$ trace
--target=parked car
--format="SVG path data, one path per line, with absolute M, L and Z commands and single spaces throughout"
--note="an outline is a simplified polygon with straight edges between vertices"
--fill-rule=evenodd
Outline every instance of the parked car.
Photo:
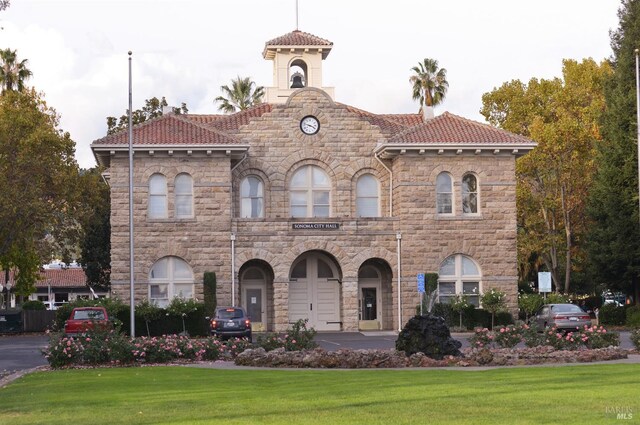
M 618 301 L 613 299 L 605 299 L 603 303 L 603 305 L 613 304 L 615 307 L 623 307 L 624 305 Z
M 239 307 L 222 307 L 216 309 L 214 317 L 210 319 L 210 335 L 217 336 L 224 338 L 234 337 L 247 338 L 251 341 L 251 322 L 244 309 Z
M 106 309 L 103 307 L 79 307 L 73 309 L 68 320 L 65 321 L 64 332 L 66 336 L 73 336 L 87 332 L 87 331 L 99 328 L 110 328 L 111 324 Z
M 573 330 L 587 326 L 591 326 L 591 319 L 588 313 L 584 312 L 579 306 L 572 304 L 549 304 L 543 306 L 534 317 L 530 318 L 530 323 L 535 323 L 539 329 L 543 329 L 554 326 L 559 329 L 566 330 Z

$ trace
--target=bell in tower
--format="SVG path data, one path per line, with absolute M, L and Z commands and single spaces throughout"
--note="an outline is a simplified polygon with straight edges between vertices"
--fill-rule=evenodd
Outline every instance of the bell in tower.
M 300 72 L 296 72 L 292 75 L 291 79 L 292 83 L 290 87 L 291 89 L 301 88 L 305 87 L 304 76 Z

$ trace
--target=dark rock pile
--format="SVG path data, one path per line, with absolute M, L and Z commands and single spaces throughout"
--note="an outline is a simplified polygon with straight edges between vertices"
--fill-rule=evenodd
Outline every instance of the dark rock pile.
M 263 367 L 310 368 L 346 368 L 350 369 L 373 368 L 397 368 L 406 366 L 407 358 L 403 353 L 392 350 L 339 350 L 329 352 L 320 348 L 298 351 L 285 351 L 282 347 L 268 352 L 261 348 L 247 350 L 237 356 L 235 360 L 236 365 Z
M 462 344 L 451 337 L 449 329 L 445 321 L 442 317 L 426 314 L 428 315 L 416 316 L 409 320 L 403 329 L 400 333 L 396 342 L 396 350 L 404 352 L 408 356 L 418 353 L 422 353 L 427 356 L 434 359 L 441 360 L 446 356 L 461 356 L 460 348 Z
M 557 351 L 550 347 L 536 347 L 532 348 L 515 348 L 507 349 L 469 348 L 464 350 L 464 357 L 446 356 L 440 360 L 433 359 L 421 352 L 415 353 L 408 357 L 403 352 L 392 350 L 350 350 L 346 349 L 329 352 L 321 348 L 299 351 L 286 351 L 282 348 L 267 352 L 263 348 L 249 349 L 238 355 L 235 360 L 236 365 L 259 367 L 284 368 L 331 368 L 354 369 L 419 367 L 434 367 L 511 366 L 531 365 L 547 363 L 579 363 L 627 358 L 628 350 L 616 348 L 590 349 L 567 351 Z

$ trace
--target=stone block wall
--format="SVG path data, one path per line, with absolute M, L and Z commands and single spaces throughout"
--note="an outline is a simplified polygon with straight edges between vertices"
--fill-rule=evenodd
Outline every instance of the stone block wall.
M 387 138 L 382 129 L 342 105 L 335 103 L 319 89 L 300 90 L 283 105 L 274 105 L 271 111 L 241 127 L 235 136 L 250 146 L 247 157 L 238 164 L 223 154 L 188 153 L 135 153 L 135 265 L 136 299 L 148 298 L 148 274 L 155 261 L 169 255 L 183 258 L 193 268 L 197 298 L 202 299 L 202 276 L 205 271 L 217 272 L 219 305 L 231 304 L 231 233 L 236 235 L 235 268 L 234 272 L 236 301 L 239 301 L 238 270 L 250 261 L 259 260 L 269 265 L 273 273 L 273 281 L 269 282 L 267 306 L 270 330 L 284 330 L 288 325 L 288 284 L 292 262 L 309 250 L 322 251 L 334 258 L 341 272 L 341 318 L 343 330 L 358 330 L 358 270 L 365 261 L 375 258 L 382 260 L 390 272 L 382 283 L 384 329 L 396 329 L 413 315 L 420 298 L 416 288 L 416 273 L 437 272 L 442 261 L 453 253 L 471 256 L 482 270 L 482 290 L 494 287 L 507 292 L 511 309 L 515 308 L 517 287 L 516 262 L 515 158 L 507 153 L 444 153 L 406 154 L 384 162 L 393 169 L 393 183 L 388 172 L 373 155 L 373 149 Z M 128 182 L 128 157 L 120 152 L 111 157 L 112 241 L 112 286 L 114 294 L 127 301 L 129 297 Z M 288 187 L 292 174 L 301 166 L 309 164 L 319 166 L 331 177 L 331 217 L 320 219 L 294 219 L 290 217 Z M 264 182 L 265 217 L 258 219 L 238 219 L 240 180 L 249 175 L 258 175 Z M 376 176 L 380 184 L 380 218 L 355 218 L 355 181 L 365 172 Z M 147 217 L 148 179 L 154 173 L 163 173 L 168 180 L 169 218 L 153 221 Z M 173 185 L 176 174 L 189 172 L 194 182 L 194 218 L 175 219 Z M 450 173 L 454 181 L 455 213 L 450 216 L 437 216 L 435 185 L 437 174 L 444 171 Z M 480 202 L 479 215 L 467 216 L 462 214 L 460 195 L 461 178 L 469 171 L 478 177 Z M 397 233 L 401 233 L 402 267 L 401 296 L 402 323 L 398 323 L 397 256 Z M 318 117 L 321 126 L 319 134 L 308 136 L 299 131 L 300 119 L 309 114 Z M 339 224 L 339 230 L 293 230 L 292 224 L 300 222 L 329 222 Z M 389 214 L 391 182 L 393 186 L 393 218 Z

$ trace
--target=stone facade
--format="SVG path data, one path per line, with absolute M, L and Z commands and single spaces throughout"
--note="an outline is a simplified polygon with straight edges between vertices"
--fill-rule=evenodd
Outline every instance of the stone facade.
M 416 273 L 438 272 L 446 258 L 462 254 L 478 267 L 480 292 L 494 287 L 506 292 L 512 310 L 517 302 L 516 247 L 515 158 L 535 146 L 529 141 L 515 136 L 495 133 L 500 142 L 488 140 L 449 141 L 448 146 L 422 135 L 422 128 L 468 128 L 490 136 L 499 130 L 450 115 L 427 121 L 416 115 L 376 115 L 334 102 L 331 96 L 318 88 L 308 87 L 294 91 L 285 102 L 238 113 L 234 116 L 165 116 L 134 128 L 134 191 L 135 299 L 152 298 L 152 266 L 167 256 L 185 262 L 191 270 L 195 298 L 202 299 L 202 280 L 204 271 L 217 272 L 218 305 L 259 305 L 252 318 L 266 330 L 285 330 L 295 318 L 308 317 L 316 328 L 329 330 L 398 329 L 415 313 L 420 297 L 416 288 Z M 111 188 L 112 262 L 112 290 L 121 299 L 129 300 L 128 156 L 122 136 L 109 136 L 92 144 L 99 162 L 108 167 Z M 316 166 L 330 178 L 330 204 L 328 217 L 293 218 L 291 203 L 292 175 L 303 166 Z M 377 179 L 379 212 L 376 217 L 357 217 L 356 184 L 363 174 Z M 241 219 L 241 182 L 251 175 L 262 181 L 262 217 Z M 156 173 L 166 177 L 167 218 L 149 218 L 149 178 Z M 193 217 L 177 218 L 175 177 L 185 173 L 192 178 Z M 453 208 L 451 215 L 436 213 L 436 178 L 443 172 L 451 176 Z M 478 209 L 474 214 L 463 214 L 461 190 L 462 177 L 471 173 L 477 180 Z M 301 132 L 300 121 L 309 115 L 319 119 L 319 133 L 310 135 Z M 215 137 L 211 143 L 198 143 L 199 139 L 184 135 L 208 129 Z M 329 229 L 295 229 L 295 224 L 330 224 Z M 293 269 L 304 260 L 303 275 Z M 394 143 L 405 134 L 407 143 Z M 171 131 L 178 126 L 187 126 L 185 131 Z

